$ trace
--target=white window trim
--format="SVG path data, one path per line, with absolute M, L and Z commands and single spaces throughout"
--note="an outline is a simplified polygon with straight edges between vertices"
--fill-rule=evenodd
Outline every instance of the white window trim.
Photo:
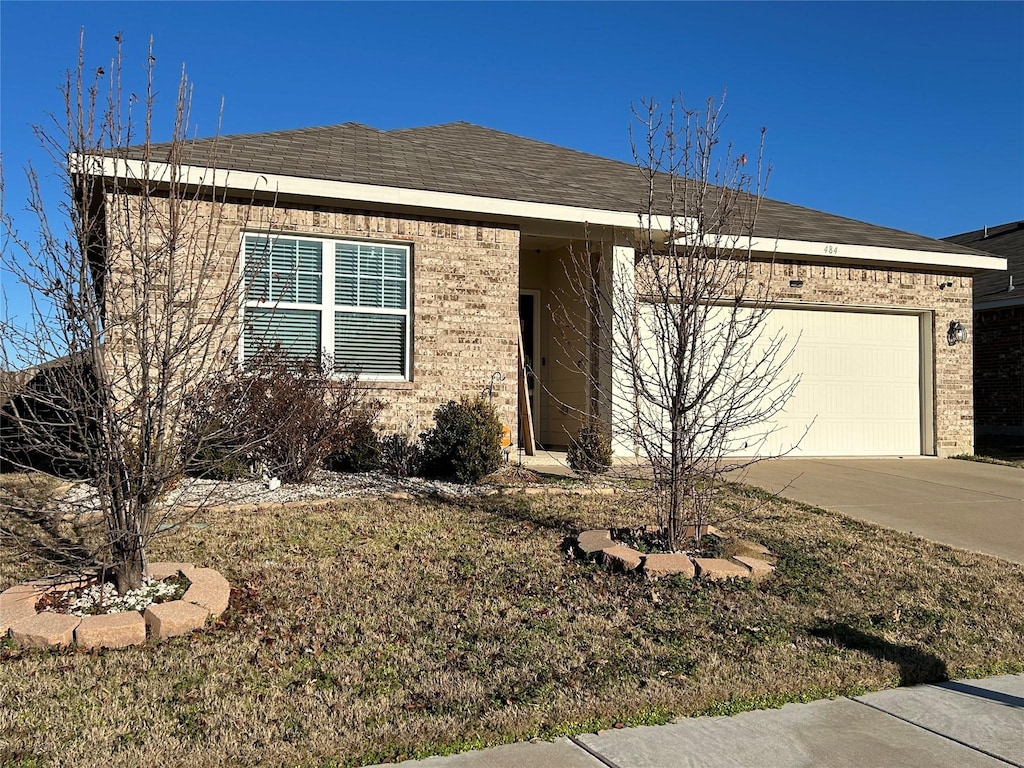
M 404 343 L 403 374 L 358 374 L 359 381 L 375 382 L 412 382 L 411 367 L 412 311 L 411 306 L 412 266 L 411 246 L 404 243 L 337 237 L 321 237 L 275 232 L 243 231 L 240 236 L 241 292 L 239 306 L 239 321 L 240 329 L 238 351 L 239 365 L 244 362 L 246 334 L 244 313 L 247 308 L 271 310 L 295 310 L 318 311 L 320 315 L 320 337 L 321 353 L 333 357 L 335 348 L 335 312 L 401 316 L 406 318 Z M 277 301 L 253 301 L 246 297 L 246 267 L 245 243 L 247 237 L 260 237 L 270 240 L 281 239 L 322 243 L 321 282 L 321 303 Z M 335 248 L 337 244 L 369 245 L 401 249 L 406 253 L 405 309 L 334 304 L 336 271 Z M 339 379 L 350 374 L 335 373 Z

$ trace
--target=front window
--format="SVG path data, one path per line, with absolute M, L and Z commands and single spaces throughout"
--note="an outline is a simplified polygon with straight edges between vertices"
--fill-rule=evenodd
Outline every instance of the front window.
M 316 238 L 246 235 L 243 242 L 245 289 L 242 336 L 242 360 L 279 345 L 288 355 L 313 356 L 326 352 L 332 356 L 337 373 L 356 374 L 368 379 L 409 380 L 409 283 L 410 247 Z

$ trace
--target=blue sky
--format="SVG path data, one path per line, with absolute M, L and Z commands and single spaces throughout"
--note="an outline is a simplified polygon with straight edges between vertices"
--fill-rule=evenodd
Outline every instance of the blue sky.
M 1 0 L 0 5 L 0 127 L 8 211 L 21 207 L 25 192 L 20 167 L 41 157 L 29 126 L 62 106 L 56 87 L 75 59 L 79 31 L 84 25 L 89 66 L 110 61 L 114 32 L 123 31 L 129 67 L 138 76 L 150 34 L 155 38 L 159 88 L 168 106 L 183 62 L 195 84 L 194 117 L 200 136 L 214 133 L 220 100 L 224 97 L 223 134 L 359 121 L 382 129 L 462 120 L 619 159 L 629 159 L 630 103 L 649 95 L 665 101 L 678 92 L 693 105 L 728 88 L 728 135 L 743 151 L 755 147 L 760 126 L 767 126 L 767 155 L 775 167 L 768 196 L 849 217 L 937 237 L 1024 218 L 1024 3 L 413 3 L 30 3 Z

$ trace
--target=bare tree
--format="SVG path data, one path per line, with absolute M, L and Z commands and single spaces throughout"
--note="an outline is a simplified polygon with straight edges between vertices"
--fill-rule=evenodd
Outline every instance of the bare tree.
M 798 382 L 782 375 L 793 343 L 766 330 L 774 259 L 755 259 L 752 243 L 770 169 L 763 166 L 764 130 L 752 158 L 722 146 L 723 103 L 709 99 L 704 110 L 688 110 L 675 99 L 664 113 L 654 101 L 645 101 L 633 113 L 640 135 L 631 134 L 632 152 L 642 183 L 638 236 L 631 243 L 633 260 L 616 263 L 608 244 L 591 242 L 571 259 L 572 305 L 583 309 L 569 324 L 587 342 L 591 356 L 585 372 L 590 391 L 589 424 L 610 424 L 613 439 L 634 448 L 651 469 L 655 502 L 673 549 L 682 549 L 689 537 L 699 538 L 704 525 L 712 521 L 715 497 L 726 473 L 750 463 L 765 451 L 774 416 L 783 408 Z
M 146 563 L 146 546 L 173 510 L 160 501 L 185 468 L 208 447 L 199 439 L 184 440 L 194 396 L 209 381 L 237 367 L 238 306 L 241 277 L 237 242 L 225 248 L 222 229 L 238 230 L 248 206 L 228 199 L 209 157 L 201 186 L 187 176 L 192 88 L 183 70 L 175 100 L 169 140 L 156 145 L 156 98 L 152 39 L 149 46 L 145 85 L 138 94 L 122 91 L 122 39 L 111 64 L 93 69 L 85 65 L 84 32 L 76 66 L 63 83 L 64 112 L 34 131 L 57 168 L 63 194 L 58 227 L 35 168 L 26 169 L 30 190 L 29 207 L 39 225 L 35 241 L 20 235 L 10 212 L 3 212 L 4 246 L 1 265 L 6 279 L 21 284 L 31 305 L 17 318 L 9 307 L 0 329 L 5 339 L 3 369 L 31 367 L 7 380 L 19 382 L 7 394 L 4 413 L 7 462 L 23 467 L 39 467 L 84 479 L 96 489 L 91 500 L 105 526 L 103 551 L 76 551 L 79 556 L 109 565 L 119 592 L 140 586 Z M 15 536 L 11 527 L 4 525 L 0 535 Z

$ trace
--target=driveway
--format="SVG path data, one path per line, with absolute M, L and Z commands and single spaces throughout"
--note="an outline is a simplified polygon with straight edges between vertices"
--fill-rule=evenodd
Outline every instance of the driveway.
M 959 548 L 977 551 L 1024 563 L 1024 469 L 957 460 L 922 457 L 918 458 L 776 459 L 758 463 L 731 478 L 768 490 L 790 499 L 842 512 L 856 518 L 904 531 Z

